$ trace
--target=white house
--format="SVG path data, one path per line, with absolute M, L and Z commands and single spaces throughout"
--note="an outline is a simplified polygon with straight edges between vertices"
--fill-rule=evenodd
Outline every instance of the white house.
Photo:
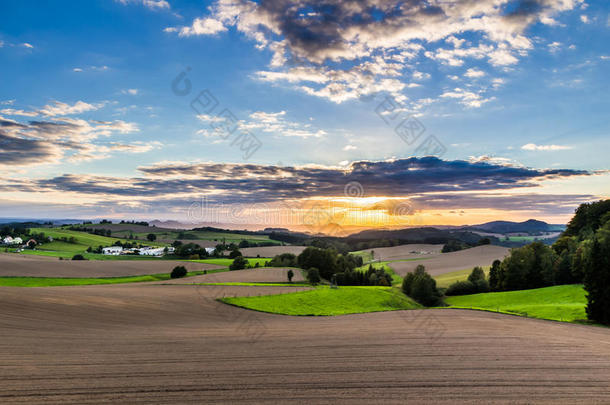
M 142 255 L 158 256 L 162 256 L 164 253 L 164 249 L 166 249 L 162 247 L 160 248 L 155 248 L 145 247 L 147 248 L 142 248 L 139 250 L 139 254 Z
M 8 236 L 4 238 L 3 241 L 4 244 L 12 244 L 13 242 L 13 238 L 10 236 Z
M 204 248 L 207 253 L 209 254 L 213 254 L 215 250 L 215 248 L 207 247 L 205 248 Z
M 23 241 L 20 237 L 16 237 L 14 238 L 12 243 L 15 244 L 22 244 L 23 242 Z
M 106 247 L 102 248 L 102 253 L 105 255 L 120 255 L 123 250 L 124 249 L 120 246 L 109 246 L 111 247 Z

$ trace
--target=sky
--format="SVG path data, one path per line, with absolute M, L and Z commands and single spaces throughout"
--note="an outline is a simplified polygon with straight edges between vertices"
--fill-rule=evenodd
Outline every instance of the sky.
M 475 0 L 247 1 L 237 0 L 191 1 L 167 0 L 25 1 L 0 3 L 0 146 L 0 217 L 158 219 L 184 222 L 322 228 L 328 225 L 366 227 L 475 224 L 493 220 L 523 220 L 534 218 L 564 224 L 580 203 L 609 197 L 608 153 L 610 146 L 609 94 L 610 52 L 610 3 L 600 1 L 570 0 Z

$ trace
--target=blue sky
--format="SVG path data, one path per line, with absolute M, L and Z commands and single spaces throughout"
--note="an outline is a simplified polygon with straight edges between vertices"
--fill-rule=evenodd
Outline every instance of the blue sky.
M 0 164 L 8 175 L 0 184 L 0 205 L 5 216 L 103 216 L 184 219 L 184 209 L 202 196 L 213 196 L 214 204 L 268 204 L 259 209 L 291 199 L 300 204 L 317 199 L 333 199 L 344 210 L 344 186 L 356 162 L 396 162 L 395 173 L 404 173 L 403 161 L 437 171 L 442 169 L 408 158 L 433 154 L 450 167 L 469 171 L 468 188 L 458 181 L 442 191 L 446 197 L 456 193 L 462 197 L 439 205 L 436 185 L 443 179 L 426 173 L 429 188 L 399 187 L 413 182 L 406 178 L 384 188 L 365 184 L 369 178 L 385 179 L 372 171 L 358 181 L 362 189 L 356 197 L 401 200 L 413 207 L 408 216 L 381 216 L 380 225 L 422 223 L 471 223 L 492 218 L 566 220 L 578 203 L 608 196 L 607 151 L 610 146 L 608 75 L 610 68 L 610 4 L 581 0 L 419 2 L 363 1 L 359 11 L 341 1 L 258 2 L 240 1 L 109 0 L 85 2 L 69 1 L 2 2 L 0 12 L 4 17 L 0 33 L 0 118 L 3 122 Z M 490 167 L 503 173 L 508 166 L 529 173 L 526 187 L 521 172 L 509 172 L 516 187 L 472 188 L 473 180 Z M 272 182 L 294 182 L 284 191 L 258 183 L 245 171 L 230 184 L 215 182 L 235 169 L 232 165 L 219 169 L 218 164 L 252 165 Z M 324 190 L 295 179 L 292 173 L 305 167 L 309 171 L 300 178 L 317 178 L 313 170 L 331 171 L 336 186 Z M 401 121 L 414 118 L 426 131 L 409 145 L 394 130 Z M 194 112 L 191 101 L 206 89 L 219 103 L 210 113 Z M 172 92 L 172 81 L 186 69 L 192 90 L 183 97 Z M 261 146 L 249 156 L 234 139 L 245 132 L 255 137 Z M 442 144 L 442 154 L 416 149 L 431 134 Z M 226 124 L 229 112 L 237 124 L 237 132 L 224 136 L 210 126 Z M 539 199 L 524 207 L 518 200 L 534 195 Z M 87 184 L 108 184 L 110 189 L 92 190 Z M 175 180 L 173 192 L 161 185 L 169 178 Z M 571 170 L 549 177 L 544 170 Z M 128 196 L 108 190 L 133 189 Z M 164 169 L 151 177 L 149 168 Z M 552 205 L 549 195 L 563 203 Z M 278 174 L 276 167 L 290 168 Z

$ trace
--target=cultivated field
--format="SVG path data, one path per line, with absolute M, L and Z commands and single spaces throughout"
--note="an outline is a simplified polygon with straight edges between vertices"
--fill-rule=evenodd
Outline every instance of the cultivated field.
M 176 279 L 169 281 L 163 281 L 159 283 L 167 284 L 205 283 L 288 283 L 287 273 L 290 269 L 278 268 L 255 268 L 253 269 L 238 270 L 232 271 L 215 273 L 190 277 L 186 279 Z M 305 280 L 300 269 L 292 269 L 294 274 L 292 282 L 301 282 Z
M 95 261 L 91 260 L 83 261 L 59 260 L 57 258 L 41 256 L 0 253 L 0 277 L 11 276 L 44 277 L 113 277 L 150 274 L 169 273 L 176 265 L 184 265 L 189 271 L 218 269 L 224 267 L 212 264 L 164 260 L 121 260 Z
M 242 248 L 241 247 L 240 251 L 244 257 L 270 257 L 272 258 L 277 255 L 285 253 L 290 253 L 298 255 L 307 247 L 305 246 L 270 246 L 266 247 Z
M 433 276 L 460 270 L 471 269 L 476 266 L 490 266 L 495 259 L 501 259 L 508 254 L 509 249 L 504 247 L 486 245 L 455 252 L 445 253 L 440 253 L 427 256 L 426 260 L 408 261 L 401 261 L 389 263 L 389 266 L 398 274 L 402 276 L 414 270 L 416 266 L 420 264 L 425 266 L 428 273 Z
M 408 245 L 403 245 L 391 247 L 377 248 L 364 250 L 359 252 L 367 255 L 367 259 L 370 259 L 370 253 L 373 249 L 375 255 L 374 259 L 384 261 L 431 257 L 431 255 L 440 253 L 443 246 L 442 244 L 406 244 Z
M 136 284 L 130 285 L 40 288 L 0 288 L 0 403 L 97 403 L 101 402 L 142 403 L 290 403 L 524 403 L 608 403 L 610 399 L 610 329 L 530 319 L 484 312 L 445 309 L 385 312 L 331 317 L 291 317 L 244 310 L 217 302 L 215 298 L 230 295 L 267 294 L 294 291 L 294 287 L 177 286 Z

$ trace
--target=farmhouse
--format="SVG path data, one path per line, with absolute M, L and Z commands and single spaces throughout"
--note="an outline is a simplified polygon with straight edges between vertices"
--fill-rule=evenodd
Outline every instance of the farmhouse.
M 164 249 L 166 248 L 156 248 L 146 247 L 140 249 L 139 252 L 140 255 L 158 256 L 162 256 L 164 253 Z
M 102 248 L 102 253 L 105 255 L 119 255 L 122 253 L 123 249 L 121 246 L 109 246 L 111 247 L 106 247 Z
M 13 238 L 10 236 L 6 236 L 8 237 L 3 238 L 3 240 L 2 240 L 4 244 L 12 244 L 13 242 Z
M 23 242 L 23 241 L 20 237 L 16 237 L 14 238 L 12 243 L 15 244 L 22 244 Z
M 204 248 L 206 252 L 210 255 L 214 253 L 215 249 L 216 248 L 207 247 L 205 248 Z

